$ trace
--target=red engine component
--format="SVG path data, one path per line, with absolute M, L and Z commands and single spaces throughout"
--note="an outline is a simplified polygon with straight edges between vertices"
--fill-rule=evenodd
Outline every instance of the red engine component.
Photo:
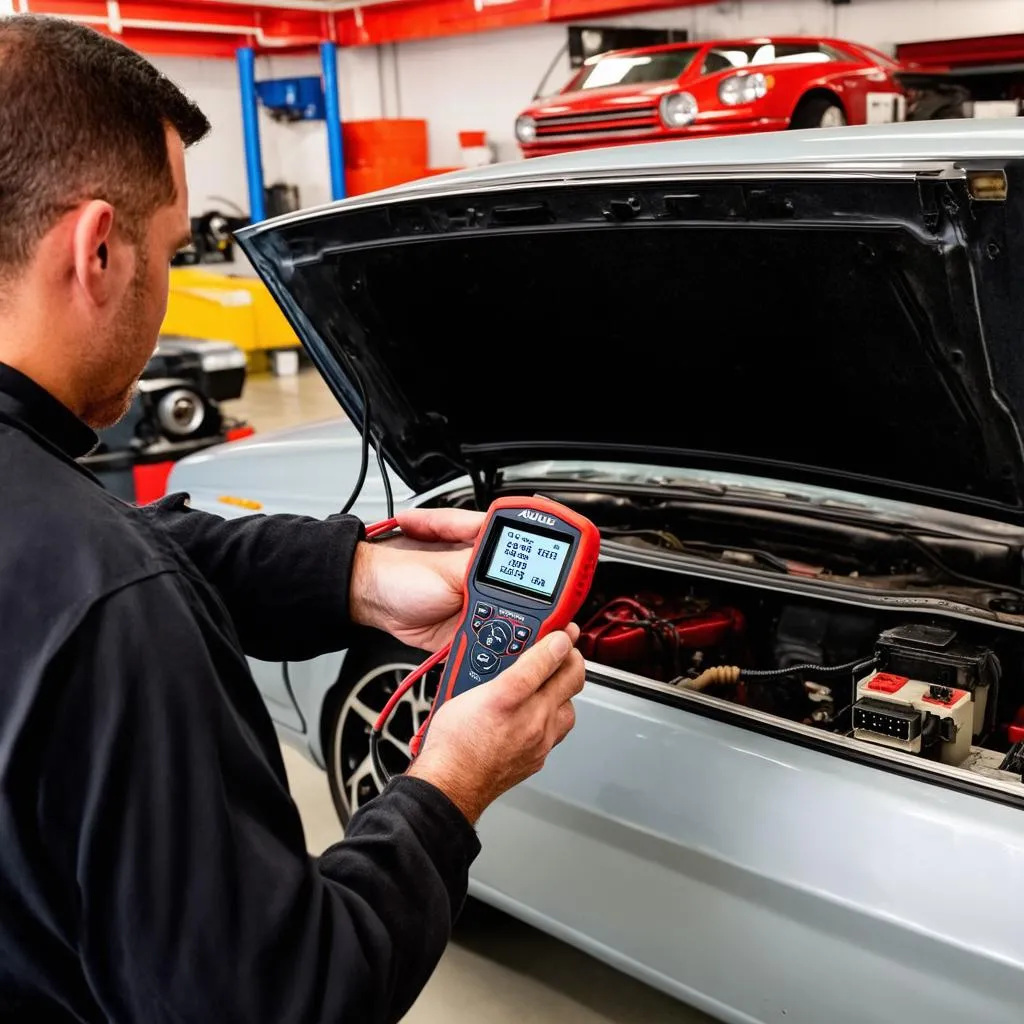
M 680 664 L 680 652 L 717 648 L 743 633 L 746 622 L 741 612 L 731 607 L 711 608 L 707 602 L 641 594 L 634 597 L 618 597 L 604 605 L 582 628 L 578 646 L 585 657 L 607 665 L 626 668 L 656 678 L 679 674 L 686 666 Z
M 1024 705 L 1018 709 L 1014 722 L 1008 726 L 1008 738 L 1010 743 L 1017 743 L 1024 739 Z

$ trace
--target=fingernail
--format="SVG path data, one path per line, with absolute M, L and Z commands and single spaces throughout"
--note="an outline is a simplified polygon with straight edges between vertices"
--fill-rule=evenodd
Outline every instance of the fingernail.
M 565 658 L 568 654 L 572 646 L 570 639 L 565 632 L 559 632 L 552 635 L 550 643 L 550 649 L 553 655 L 559 659 Z

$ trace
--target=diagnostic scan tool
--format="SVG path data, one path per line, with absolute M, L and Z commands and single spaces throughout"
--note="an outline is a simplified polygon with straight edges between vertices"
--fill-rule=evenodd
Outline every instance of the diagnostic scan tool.
M 491 679 L 514 662 L 524 650 L 550 632 L 565 628 L 578 612 L 590 589 L 600 548 L 600 533 L 589 520 L 560 504 L 544 498 L 505 497 L 491 504 L 467 571 L 463 619 L 458 625 L 431 714 L 446 700 Z

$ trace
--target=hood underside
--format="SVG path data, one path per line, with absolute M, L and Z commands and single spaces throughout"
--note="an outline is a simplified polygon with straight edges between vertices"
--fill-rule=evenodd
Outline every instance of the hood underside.
M 1024 404 L 1021 167 L 988 159 L 979 170 L 1006 182 L 1004 198 L 980 202 L 973 170 L 961 163 L 884 170 L 729 172 L 539 180 L 383 196 L 247 229 L 239 238 L 348 414 L 359 423 L 368 400 L 372 435 L 410 488 L 426 490 L 468 471 L 479 476 L 534 457 L 586 457 L 717 468 L 897 497 L 1018 522 L 1024 521 Z

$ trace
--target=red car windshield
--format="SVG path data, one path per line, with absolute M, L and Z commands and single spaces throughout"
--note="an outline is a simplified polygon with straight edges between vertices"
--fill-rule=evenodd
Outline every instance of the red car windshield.
M 610 54 L 584 66 L 573 80 L 564 88 L 566 92 L 607 87 L 663 82 L 677 79 L 688 67 L 697 53 L 696 47 L 661 52 L 642 54 Z

